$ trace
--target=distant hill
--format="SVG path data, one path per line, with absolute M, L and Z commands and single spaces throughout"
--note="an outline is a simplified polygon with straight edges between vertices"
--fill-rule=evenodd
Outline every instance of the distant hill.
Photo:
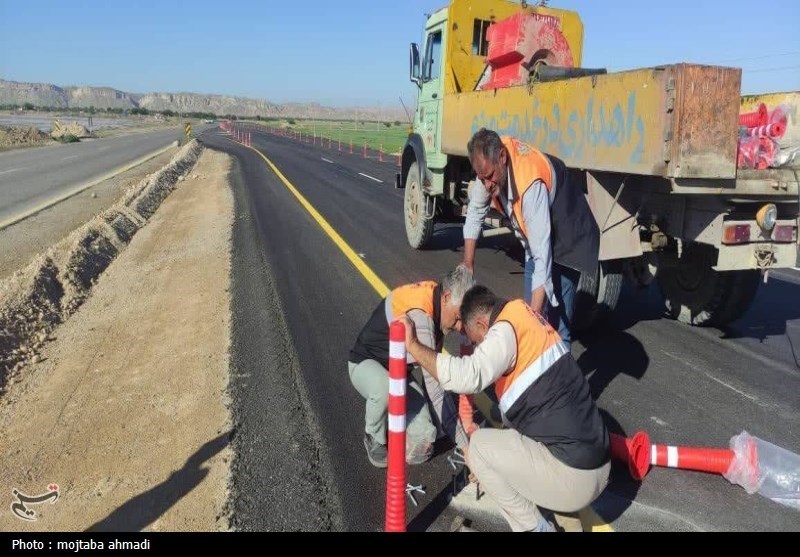
M 17 82 L 0 79 L 0 105 L 23 105 L 28 102 L 35 106 L 65 108 L 126 109 L 143 108 L 157 112 L 168 110 L 175 112 L 200 112 L 247 117 L 278 117 L 340 119 L 352 119 L 386 121 L 406 121 L 405 113 L 401 107 L 385 107 L 341 108 L 322 106 L 315 103 L 298 103 L 276 104 L 266 100 L 222 95 L 207 95 L 191 93 L 162 93 L 134 94 L 107 87 L 62 87 L 51 84 Z

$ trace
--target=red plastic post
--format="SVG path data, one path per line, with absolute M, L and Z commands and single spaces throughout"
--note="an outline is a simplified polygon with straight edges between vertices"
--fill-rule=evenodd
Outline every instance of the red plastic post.
M 406 389 L 407 381 L 405 337 L 405 325 L 398 321 L 393 321 L 390 326 L 389 394 L 388 405 L 388 454 L 385 526 L 386 532 L 406 532 L 406 462 L 405 458 L 406 444 Z
M 756 111 L 739 115 L 739 125 L 745 127 L 750 128 L 762 126 L 768 124 L 768 111 L 767 107 L 764 103 L 760 103 Z
M 630 439 L 611 433 L 611 448 L 612 458 L 627 463 L 632 477 L 637 480 L 642 480 L 649 470 L 650 466 L 658 466 L 720 474 L 727 472 L 735 455 L 731 449 L 722 449 L 657 445 L 651 444 L 649 437 L 645 432 L 638 432 Z M 758 468 L 754 451 L 750 456 L 754 470 Z

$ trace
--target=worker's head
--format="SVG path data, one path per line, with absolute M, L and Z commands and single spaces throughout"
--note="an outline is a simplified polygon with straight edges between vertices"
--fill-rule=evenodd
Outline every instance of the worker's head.
M 507 186 L 508 169 L 507 171 L 508 153 L 501 141 L 500 137 L 496 132 L 483 128 L 474 134 L 468 143 L 468 153 L 473 170 L 489 194 L 495 197 Z
M 470 341 L 474 344 L 478 344 L 483 341 L 491 325 L 491 315 L 498 300 L 497 296 L 484 286 L 476 285 L 465 294 L 461 306 L 461 315 L 465 332 Z
M 441 291 L 441 305 L 440 326 L 443 334 L 447 334 L 453 331 L 461 332 L 462 328 L 460 308 L 464 295 L 475 284 L 471 270 L 460 264 L 458 267 L 444 275 L 440 281 Z

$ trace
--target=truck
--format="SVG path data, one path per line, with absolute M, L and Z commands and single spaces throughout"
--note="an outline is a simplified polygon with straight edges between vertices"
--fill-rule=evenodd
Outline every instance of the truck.
M 597 271 L 580 277 L 575 319 L 586 328 L 617 306 L 625 279 L 643 287 L 655 281 L 662 291 L 667 316 L 695 326 L 723 326 L 744 314 L 771 270 L 798 265 L 799 186 L 797 110 L 800 92 L 777 93 L 742 97 L 740 68 L 681 63 L 617 72 L 582 67 L 583 24 L 577 12 L 502 0 L 455 0 L 427 17 L 422 46 L 410 44 L 410 79 L 419 87 L 414 120 L 401 154 L 395 186 L 404 190 L 404 221 L 409 246 L 424 250 L 437 223 L 463 222 L 475 176 L 466 153 L 469 138 L 482 127 L 513 136 L 564 161 L 584 191 L 601 233 Z M 511 232 L 504 217 L 493 211 L 487 216 L 484 237 Z

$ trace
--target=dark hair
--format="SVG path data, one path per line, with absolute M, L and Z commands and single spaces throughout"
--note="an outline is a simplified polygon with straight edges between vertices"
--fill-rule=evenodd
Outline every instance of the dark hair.
M 497 296 L 486 287 L 481 285 L 476 285 L 466 292 L 463 299 L 460 310 L 462 322 L 466 324 L 470 322 L 478 315 L 492 312 L 498 300 Z
M 487 161 L 495 163 L 499 160 L 499 155 L 503 147 L 500 137 L 496 132 L 485 128 L 480 128 L 472 137 L 468 143 L 468 155 L 471 162 L 476 154 L 482 155 Z

